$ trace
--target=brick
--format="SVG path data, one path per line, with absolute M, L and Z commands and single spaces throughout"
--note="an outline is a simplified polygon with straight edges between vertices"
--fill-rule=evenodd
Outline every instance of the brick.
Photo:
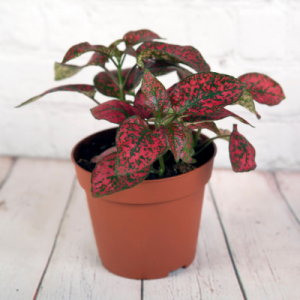
M 197 48 L 204 55 L 215 57 L 221 57 L 229 53 L 233 50 L 235 33 L 234 26 L 234 18 L 224 9 L 215 7 L 211 8 L 195 7 L 190 7 L 190 11 L 186 14 L 188 17 L 187 27 L 186 31 L 188 35 L 191 44 Z
M 255 9 L 240 9 L 239 16 L 238 48 L 241 56 L 247 59 L 264 59 L 273 58 L 280 59 L 284 57 L 286 49 L 285 37 L 286 35 L 286 25 L 284 13 L 272 6 L 267 6 Z

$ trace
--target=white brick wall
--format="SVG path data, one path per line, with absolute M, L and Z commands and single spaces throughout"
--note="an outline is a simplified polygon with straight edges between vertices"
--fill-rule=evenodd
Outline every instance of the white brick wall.
M 99 68 L 95 67 L 87 68 L 75 76 L 62 82 L 54 82 L 53 61 L 60 61 L 68 48 L 77 43 L 87 41 L 93 44 L 107 45 L 119 38 L 127 31 L 148 28 L 167 38 L 167 42 L 183 45 L 192 45 L 199 49 L 214 71 L 237 76 L 247 72 L 256 71 L 264 73 L 272 77 L 283 86 L 287 98 L 278 107 L 268 107 L 257 104 L 257 109 L 262 116 L 260 121 L 241 107 L 233 108 L 257 128 L 253 129 L 240 123 L 239 129 L 256 148 L 258 166 L 265 169 L 276 168 L 300 169 L 300 103 L 299 99 L 300 77 L 300 1 L 294 0 L 198 0 L 180 1 L 160 0 L 87 0 L 83 1 L 57 0 L 40 1 L 36 0 L 12 0 L 0 2 L 0 129 L 0 155 L 13 155 L 68 158 L 72 147 L 78 140 L 91 133 L 112 125 L 103 121 L 94 120 L 89 111 L 95 104 L 83 95 L 65 92 L 50 94 L 32 105 L 19 109 L 12 108 L 17 104 L 52 87 L 73 83 L 92 83 L 92 78 Z M 220 141 L 216 163 L 218 167 L 229 167 L 228 147 L 225 141 Z M 176 77 L 174 73 L 167 77 L 159 77 L 168 87 Z M 233 121 L 228 119 L 221 122 L 222 126 L 230 129 Z M 75 63 L 84 63 L 90 55 L 76 59 Z M 96 99 L 103 101 L 109 99 L 99 93 Z

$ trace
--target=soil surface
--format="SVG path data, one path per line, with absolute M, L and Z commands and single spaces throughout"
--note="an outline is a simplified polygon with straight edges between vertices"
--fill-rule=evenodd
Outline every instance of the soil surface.
M 165 161 L 165 166 L 166 170 L 164 176 L 160 178 L 166 178 L 175 176 L 183 174 L 193 170 L 199 167 L 205 163 L 211 158 L 213 151 L 213 145 L 211 144 L 202 151 L 202 152 L 197 155 L 193 157 L 198 161 L 194 164 L 180 163 L 182 162 L 176 163 L 170 151 L 166 152 L 167 161 Z M 110 147 L 115 146 L 115 142 L 112 142 L 108 140 L 104 140 L 103 137 L 101 140 L 97 139 L 92 140 L 89 144 L 81 144 L 79 149 L 79 153 L 77 163 L 84 169 L 88 171 L 92 172 L 97 163 L 89 162 L 93 157 L 100 154 Z M 150 173 L 146 179 L 147 180 L 152 180 L 159 179 L 158 174 Z M 159 170 L 159 162 L 157 160 L 152 166 L 157 170 Z M 198 142 L 195 152 L 197 152 L 201 147 L 201 141 Z

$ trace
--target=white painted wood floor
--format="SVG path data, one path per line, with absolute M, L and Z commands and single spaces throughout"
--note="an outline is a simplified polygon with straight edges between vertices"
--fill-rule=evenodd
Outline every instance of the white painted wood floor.
M 177 270 L 164 279 L 143 281 L 127 279 L 112 274 L 104 269 L 98 256 L 91 226 L 84 193 L 76 181 L 74 169 L 69 161 L 0 157 L 0 300 L 18 299 L 57 300 L 63 299 L 80 300 L 90 299 L 113 300 L 200 300 L 237 300 L 241 299 L 256 300 L 300 300 L 300 172 L 254 172 L 237 175 L 230 170 L 214 170 L 212 178 L 206 190 L 196 259 L 189 268 Z

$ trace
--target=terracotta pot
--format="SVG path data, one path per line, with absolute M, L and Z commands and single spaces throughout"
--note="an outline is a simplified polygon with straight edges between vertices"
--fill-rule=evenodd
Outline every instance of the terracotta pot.
M 216 146 L 213 144 L 211 156 L 205 164 L 194 170 L 182 175 L 164 179 L 145 181 L 133 188 L 111 195 L 100 198 L 92 198 L 91 193 L 91 173 L 83 169 L 75 162 L 78 157 L 80 143 L 87 143 L 95 137 L 114 140 L 116 128 L 94 134 L 80 141 L 72 150 L 71 158 L 75 166 L 79 183 L 85 190 L 99 255 L 105 268 L 113 273 L 124 277 L 136 279 L 154 279 L 168 276 L 168 273 L 182 267 L 188 267 L 195 258 L 205 184 L 209 181 L 212 170 L 214 157 L 216 153 Z M 208 138 L 202 135 L 202 139 Z

